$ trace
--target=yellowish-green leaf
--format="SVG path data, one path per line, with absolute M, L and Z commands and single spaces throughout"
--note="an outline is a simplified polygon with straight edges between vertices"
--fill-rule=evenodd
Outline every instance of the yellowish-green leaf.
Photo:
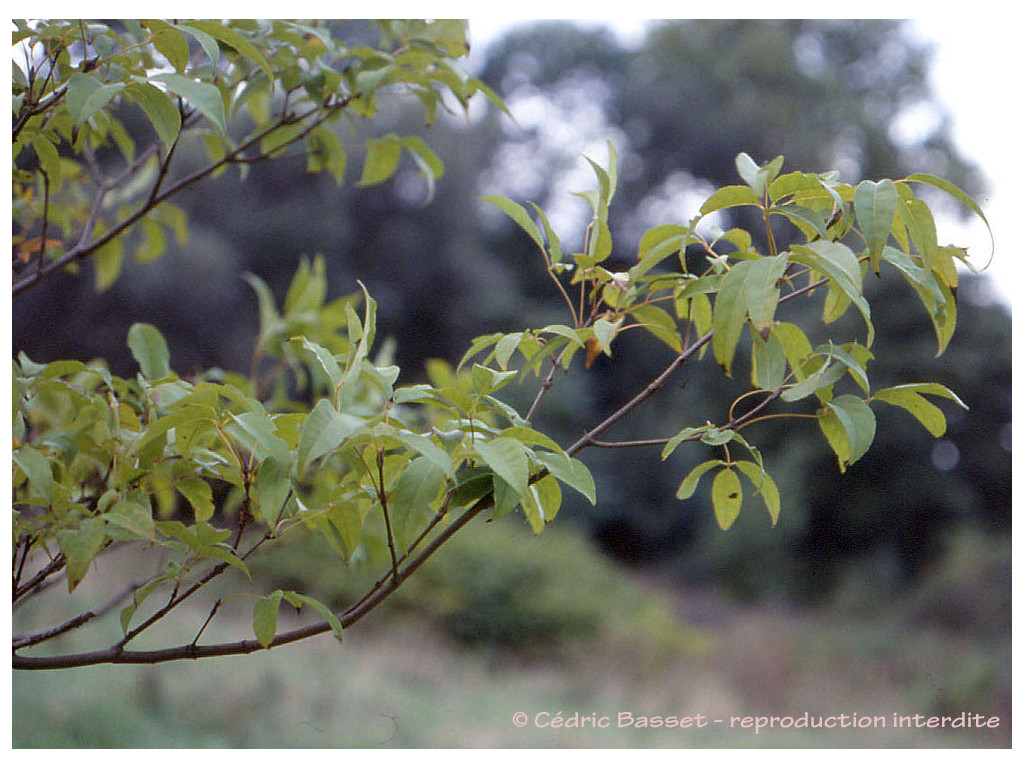
M 377 139 L 368 139 L 366 145 L 366 152 L 361 177 L 358 183 L 359 186 L 370 186 L 380 184 L 387 180 L 394 174 L 398 167 L 401 155 L 401 141 L 397 135 L 390 134 Z
M 105 523 L 101 518 L 90 518 L 80 522 L 77 528 L 64 528 L 58 531 L 56 536 L 59 547 L 66 559 L 66 574 L 70 591 L 74 590 L 84 577 L 93 559 L 106 544 Z
M 211 488 L 205 481 L 198 477 L 187 477 L 180 480 L 176 489 L 187 499 L 192 508 L 197 521 L 207 521 L 213 516 L 214 508 Z
M 735 463 L 735 467 L 745 474 L 754 486 L 756 490 L 755 495 L 761 497 L 769 514 L 773 525 L 777 524 L 781 507 L 779 491 L 773 479 L 756 463 L 749 461 L 739 461 Z
M 840 468 L 843 472 L 866 452 L 873 441 L 875 432 L 875 418 L 870 406 L 863 400 L 853 395 L 841 395 L 828 402 L 819 413 L 818 422 L 821 429 L 837 457 Z
M 721 530 L 727 530 L 731 527 L 738 515 L 742 504 L 743 494 L 739 476 L 731 468 L 725 467 L 716 474 L 712 486 L 712 503 L 716 520 Z
M 757 194 L 749 186 L 737 185 L 731 185 L 720 188 L 709 197 L 701 207 L 700 212 L 704 216 L 717 211 L 736 206 L 760 206 L 760 200 Z
M 158 330 L 152 325 L 148 323 L 136 323 L 131 326 L 128 335 L 128 345 L 134 358 L 139 365 L 142 375 L 151 382 L 160 379 L 170 374 L 170 353 L 166 342 Z
M 723 461 L 715 459 L 706 461 L 692 469 L 682 482 L 677 490 L 676 495 L 677 498 L 683 500 L 691 497 L 694 493 L 701 477 L 709 470 L 715 467 L 722 465 Z
M 895 386 L 877 391 L 872 398 L 905 409 L 925 427 L 932 436 L 939 437 L 946 432 L 946 417 L 940 409 L 922 396 L 926 394 L 950 399 L 963 408 L 967 408 L 963 401 L 947 388 L 939 384 L 931 383 L 929 384 L 908 384 Z

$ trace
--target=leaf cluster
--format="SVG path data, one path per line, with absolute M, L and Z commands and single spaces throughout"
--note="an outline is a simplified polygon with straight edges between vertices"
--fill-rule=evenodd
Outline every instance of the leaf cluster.
M 71 20 L 15 20 L 12 128 L 15 296 L 52 274 L 93 257 L 97 289 L 114 283 L 128 254 L 143 262 L 161 256 L 170 234 L 182 242 L 187 234 L 184 212 L 168 201 L 180 190 L 234 166 L 244 178 L 252 164 L 291 157 L 304 160 L 309 173 L 329 173 L 339 185 L 345 181 L 353 149 L 362 154 L 359 186 L 379 185 L 393 176 L 405 155 L 427 182 L 429 198 L 445 167 L 436 153 L 418 136 L 359 137 L 357 124 L 372 119 L 388 100 L 414 98 L 422 105 L 425 123 L 433 122 L 439 109 L 463 108 L 479 92 L 504 107 L 492 92 L 457 63 L 468 51 L 464 21 L 380 21 L 366 35 L 352 33 L 365 22 L 214 20 L 169 21 L 150 19 L 106 23 Z M 200 146 L 207 163 L 196 171 L 180 160 L 189 140 Z
M 985 220 L 979 206 L 959 188 L 932 175 L 916 174 L 900 180 L 863 181 L 856 185 L 842 183 L 836 173 L 782 172 L 782 156 L 761 166 L 744 152 L 736 158 L 736 171 L 744 183 L 724 186 L 712 193 L 688 223 L 658 225 L 642 235 L 629 271 L 611 273 L 601 265 L 613 252 L 607 210 L 616 185 L 614 148 L 609 146 L 609 171 L 588 159 L 597 177 L 597 189 L 583 195 L 594 212 L 581 253 L 565 254 L 543 211 L 534 204 L 532 212 L 505 197 L 487 197 L 527 233 L 542 254 L 544 268 L 564 300 L 573 324 L 477 338 L 463 362 L 479 355 L 505 369 L 518 352 L 524 370 L 536 371 L 549 358 L 567 369 L 577 352 L 585 350 L 587 368 L 599 354 L 611 357 L 619 338 L 637 330 L 650 334 L 672 351 L 676 368 L 709 348 L 723 375 L 733 377 L 738 348 L 745 337 L 749 346 L 749 390 L 734 401 L 723 423 L 684 428 L 675 435 L 607 444 L 588 434 L 575 446 L 624 447 L 659 444 L 665 460 L 683 443 L 698 442 L 719 449 L 723 456 L 700 463 L 683 479 L 676 496 L 689 499 L 703 474 L 715 469 L 710 497 L 720 526 L 729 529 L 742 507 L 745 477 L 775 523 L 781 510 L 780 496 L 760 453 L 742 436 L 742 428 L 768 418 L 813 418 L 844 471 L 868 451 L 877 430 L 872 403 L 886 403 L 906 409 L 936 437 L 945 431 L 944 413 L 927 397 L 938 397 L 966 407 L 955 394 L 941 384 L 912 382 L 872 391 L 867 372 L 875 330 L 864 284 L 869 270 L 880 276 L 883 266 L 912 285 L 934 327 L 938 355 L 947 348 L 956 326 L 957 262 L 970 266 L 964 249 L 939 246 L 931 208 L 914 193 L 915 185 L 942 190 Z M 808 330 L 779 316 L 782 304 L 817 293 L 825 293 L 821 316 L 827 330 L 853 307 L 863 320 L 863 333 L 847 340 L 808 338 Z M 752 208 L 763 225 L 767 252 L 757 251 L 755 234 L 738 226 L 727 230 L 708 224 L 708 218 L 736 208 Z M 704 270 L 692 271 L 687 256 L 695 251 L 703 256 Z M 750 459 L 734 459 L 729 446 L 742 447 Z M 766 412 L 774 403 L 791 406 L 787 412 Z M 789 242 L 779 242 L 777 232 L 793 233 Z

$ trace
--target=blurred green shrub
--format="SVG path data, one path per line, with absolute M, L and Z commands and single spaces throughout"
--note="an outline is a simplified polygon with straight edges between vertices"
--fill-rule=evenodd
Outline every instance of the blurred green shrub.
M 679 653 L 698 652 L 708 645 L 704 634 L 683 626 L 665 595 L 647 590 L 623 568 L 595 550 L 582 533 L 569 524 L 552 526 L 539 539 L 525 526 L 510 517 L 498 521 L 471 525 L 445 545 L 396 593 L 393 601 L 380 610 L 419 616 L 434 622 L 465 646 L 518 652 L 559 651 L 574 645 L 608 641 L 629 646 L 639 651 Z M 364 592 L 377 575 L 356 565 L 345 569 L 319 537 L 308 535 L 300 546 L 271 548 L 254 562 L 254 576 L 317 596 L 332 606 L 342 606 Z M 524 547 L 526 538 L 537 539 Z

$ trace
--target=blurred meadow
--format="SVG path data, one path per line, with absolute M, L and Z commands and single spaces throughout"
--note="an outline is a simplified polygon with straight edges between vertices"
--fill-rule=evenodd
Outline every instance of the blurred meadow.
M 661 464 L 654 455 L 610 451 L 581 455 L 598 480 L 596 507 L 568 497 L 555 523 L 538 538 L 514 515 L 491 524 L 476 519 L 376 612 L 337 641 L 325 636 L 245 657 L 136 667 L 100 666 L 68 671 L 12 673 L 14 747 L 150 748 L 777 747 L 1007 748 L 1011 743 L 1011 319 L 984 276 L 962 275 L 957 336 L 938 359 L 929 318 L 901 288 L 871 284 L 878 310 L 873 386 L 896 380 L 943 381 L 971 407 L 946 413 L 950 430 L 937 440 L 896 409 L 880 414 L 877 442 L 862 460 L 841 475 L 819 434 L 773 422 L 755 433 L 783 493 L 778 526 L 750 511 L 727 533 L 717 529 L 705 496 L 681 502 L 673 495 L 685 469 L 706 457 L 695 448 Z M 121 376 L 133 370 L 124 335 L 135 320 L 152 321 L 168 339 L 174 366 L 183 373 L 215 367 L 248 372 L 257 326 L 256 302 L 240 273 L 255 272 L 282 295 L 301 257 L 324 254 L 332 296 L 353 293 L 360 278 L 379 302 L 380 323 L 406 380 L 422 377 L 434 359 L 454 364 L 477 334 L 560 321 L 559 305 L 524 236 L 476 198 L 491 193 L 539 203 L 569 242 L 586 224 L 571 192 L 589 185 L 582 154 L 605 160 L 605 140 L 613 140 L 622 159 L 613 263 L 627 264 L 640 233 L 658 222 L 688 220 L 711 185 L 735 183 L 734 155 L 785 156 L 787 169 L 840 170 L 846 180 L 928 171 L 981 195 L 988 180 L 952 141 L 950 116 L 928 83 L 929 50 L 898 21 L 665 21 L 629 43 L 598 26 L 555 22 L 519 25 L 478 52 L 479 76 L 503 96 L 518 123 L 484 108 L 422 129 L 415 109 L 386 111 L 371 130 L 420 133 L 445 161 L 446 171 L 430 204 L 413 168 L 378 190 L 338 186 L 286 160 L 253 168 L 244 183 L 230 172 L 187 193 L 191 238 L 151 264 L 125 264 L 122 280 L 98 294 L 88 274 L 58 277 L 13 307 L 13 346 L 35 360 L 104 357 Z M 561 382 L 545 403 L 549 432 L 570 441 L 610 405 L 623 402 L 664 365 L 666 352 L 653 342 Z M 381 575 L 379 570 L 345 565 L 312 535 L 299 551 L 261 551 L 250 583 L 235 580 L 218 595 L 258 593 L 273 579 L 341 609 Z M 735 395 L 714 371 L 694 369 L 674 391 L 671 412 L 657 404 L 616 437 L 650 435 L 702 414 L 724 412 Z M 91 607 L 139 563 L 141 552 L 126 545 L 94 568 L 76 592 L 14 613 L 15 632 L 53 624 L 67 604 Z M 729 727 L 732 717 L 797 717 L 884 716 L 889 727 Z M 252 637 L 251 603 L 227 603 L 203 639 Z M 977 714 L 1001 719 L 998 728 L 894 727 L 894 713 L 928 718 Z M 204 597 L 153 632 L 192 637 L 213 604 Z M 618 727 L 621 711 L 637 717 L 707 717 L 703 728 Z M 54 648 L 70 650 L 119 633 L 116 612 Z M 609 727 L 551 727 L 552 717 L 609 717 Z M 816 322 L 821 302 L 804 311 L 798 322 Z

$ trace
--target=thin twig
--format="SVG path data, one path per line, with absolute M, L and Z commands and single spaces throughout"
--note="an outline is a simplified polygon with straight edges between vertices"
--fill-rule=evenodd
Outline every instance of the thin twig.
M 49 578 L 64 568 L 66 564 L 66 559 L 63 553 L 60 553 L 45 566 L 44 566 L 25 583 L 14 590 L 13 599 L 15 603 L 19 602 L 24 596 L 38 588 Z
M 226 562 L 220 562 L 210 572 L 187 588 L 180 592 L 176 588 L 168 602 L 146 620 L 125 635 L 114 647 L 124 648 L 129 642 L 158 621 L 200 589 L 216 578 L 228 568 L 230 564 Z M 264 543 L 272 537 L 269 531 L 254 543 L 246 553 L 239 557 L 244 561 L 249 557 Z
M 36 273 L 40 270 L 44 261 L 48 235 L 49 221 L 50 187 L 49 176 L 41 167 L 39 171 L 43 179 L 44 185 L 44 200 L 43 217 L 40 241 L 36 264 Z
M 26 635 L 17 635 L 12 638 L 12 646 L 14 650 L 38 644 L 54 638 L 78 628 L 93 620 L 110 612 L 142 584 L 138 583 L 130 585 L 106 603 L 96 609 L 84 612 L 56 626 Z
M 220 599 L 217 599 L 205 621 L 197 633 L 192 642 L 193 647 L 197 645 L 200 638 L 203 633 L 208 626 L 223 603 Z
M 386 530 L 387 540 L 392 566 L 392 583 L 398 582 L 398 559 L 392 527 L 388 510 L 387 494 L 385 489 L 384 466 L 384 454 L 382 449 L 378 449 L 376 459 L 378 474 L 378 497 L 382 510 Z
M 659 391 L 677 370 L 681 367 L 712 339 L 713 331 L 709 331 L 680 354 L 653 380 L 628 402 L 596 426 L 587 432 L 566 450 L 569 455 L 573 455 L 589 445 L 595 439 L 613 426 Z

